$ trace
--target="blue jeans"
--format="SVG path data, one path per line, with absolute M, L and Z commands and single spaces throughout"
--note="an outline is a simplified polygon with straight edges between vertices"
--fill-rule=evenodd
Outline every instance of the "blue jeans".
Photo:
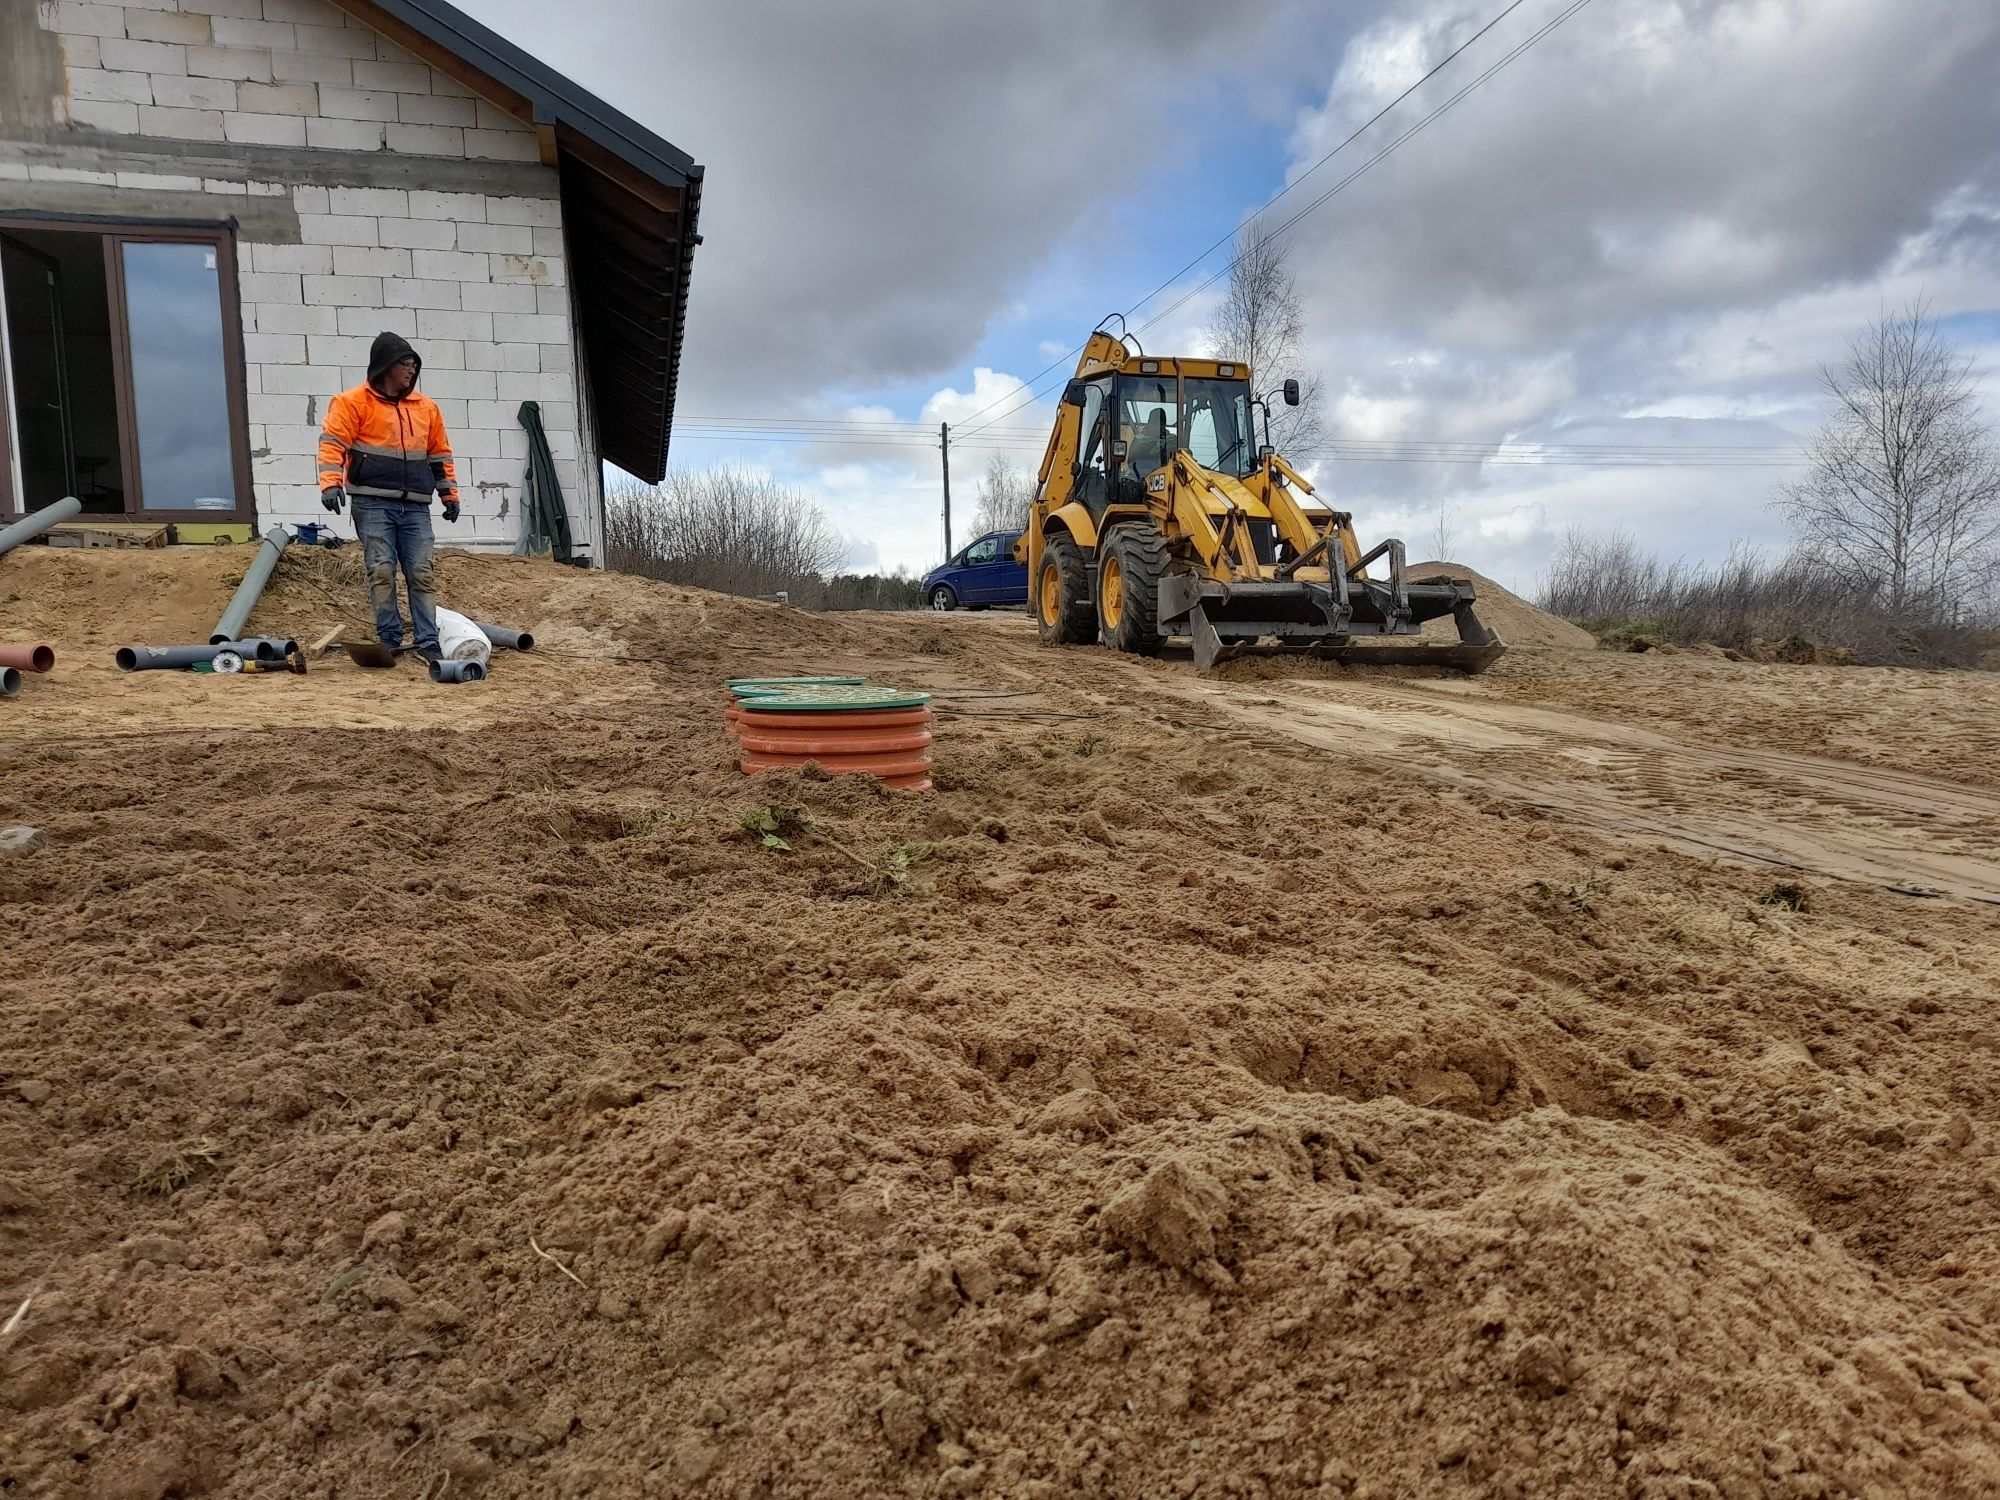
M 393 650 L 403 643 L 403 624 L 398 608 L 396 578 L 399 567 L 407 587 L 415 646 L 420 653 L 436 654 L 438 647 L 434 538 L 429 506 L 410 503 L 372 501 L 356 497 L 353 516 L 362 546 L 370 597 L 380 644 Z

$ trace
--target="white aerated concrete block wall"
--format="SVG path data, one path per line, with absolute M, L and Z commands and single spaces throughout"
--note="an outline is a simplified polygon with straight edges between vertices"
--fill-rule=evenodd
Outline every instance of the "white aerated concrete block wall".
M 363 381 L 369 343 L 384 328 L 404 335 L 424 358 L 422 387 L 441 407 L 455 451 L 465 514 L 447 541 L 513 548 L 522 534 L 526 436 L 516 417 L 522 400 L 539 401 L 577 542 L 595 559 L 602 495 L 596 454 L 580 451 L 579 386 L 557 181 L 531 128 L 323 0 L 38 0 L 37 24 L 57 39 L 66 89 L 41 140 L 13 129 L 0 100 L 0 182 L 39 183 L 117 188 L 120 216 L 189 219 L 189 199 L 252 226 L 272 219 L 236 211 L 247 198 L 285 197 L 294 212 L 277 231 L 242 230 L 237 248 L 250 444 L 259 524 L 321 520 L 316 477 L 318 424 L 332 395 Z M 448 175 L 425 170 L 425 159 L 508 179 L 509 191 L 452 191 L 413 186 Z M 9 137 L 35 145 L 75 140 L 89 152 L 26 149 L 10 162 Z
M 577 529 L 593 508 L 579 504 L 577 389 L 559 206 L 555 200 L 404 189 L 293 186 L 302 244 L 244 243 L 241 290 L 255 484 L 267 520 L 326 519 L 318 504 L 316 461 L 318 425 L 331 395 L 363 381 L 370 344 L 385 328 L 409 339 L 424 361 L 420 387 L 440 406 L 456 456 L 464 513 L 452 540 L 510 546 L 520 537 L 527 438 L 517 416 L 522 401 L 536 400 Z

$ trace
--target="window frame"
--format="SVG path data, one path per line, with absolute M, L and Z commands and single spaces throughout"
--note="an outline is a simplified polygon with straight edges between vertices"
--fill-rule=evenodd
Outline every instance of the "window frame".
M 255 524 L 257 506 L 250 453 L 246 371 L 234 222 L 189 222 L 0 211 L 0 229 L 94 234 L 99 240 L 105 268 L 108 309 L 113 323 L 112 354 L 113 380 L 126 510 L 93 518 L 103 524 L 141 523 L 215 525 Z M 230 422 L 231 468 L 235 479 L 236 503 L 233 510 L 146 509 L 140 472 L 136 406 L 131 381 L 131 334 L 127 312 L 123 246 L 129 243 L 203 244 L 215 249 L 222 322 L 224 375 Z M 11 348 L 1 349 L 0 416 L 0 516 L 18 520 L 26 514 L 25 497 L 17 492 L 11 429 L 13 390 Z

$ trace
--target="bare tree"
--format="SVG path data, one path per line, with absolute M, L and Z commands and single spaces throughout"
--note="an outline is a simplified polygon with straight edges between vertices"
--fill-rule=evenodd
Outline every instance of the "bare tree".
M 766 595 L 816 587 L 845 558 L 846 544 L 826 516 L 801 495 L 770 478 L 727 467 L 670 473 L 656 489 L 629 479 L 613 485 L 607 499 L 607 562 L 611 568 L 667 581 L 744 595 Z
M 1005 454 L 995 453 L 990 458 L 976 494 L 973 521 L 976 535 L 994 531 L 1026 529 L 1033 493 L 1033 481 L 1016 467 Z
M 1446 500 L 1440 500 L 1434 518 L 1430 540 L 1434 558 L 1440 561 L 1453 561 L 1457 531 L 1454 507 Z
M 1279 451 L 1301 461 L 1323 438 L 1320 377 L 1302 367 L 1305 324 L 1302 300 L 1289 267 L 1289 247 L 1260 221 L 1253 221 L 1240 233 L 1225 292 L 1206 333 L 1218 358 L 1246 360 L 1261 392 L 1291 377 L 1300 380 L 1301 402 L 1295 409 L 1276 402 L 1270 408 L 1270 438 Z
M 2000 455 L 1978 409 L 1974 363 L 1953 347 L 1920 300 L 1893 316 L 1885 315 L 1855 339 L 1841 367 L 1822 367 L 1822 385 L 1835 410 L 1809 447 L 1807 475 L 1783 488 L 1776 503 L 1793 521 L 1802 549 L 1830 566 L 1854 588 L 1872 591 L 1892 614 L 1947 622 L 1978 602 L 2000 571 Z
M 1562 539 L 1536 598 L 1541 607 L 1583 627 L 1610 644 L 1654 643 L 1709 644 L 1742 650 L 1758 658 L 1798 662 L 1850 659 L 1872 665 L 1974 667 L 1991 648 L 1992 637 L 1978 619 L 1927 620 L 1889 609 L 1884 592 L 1854 588 L 1851 577 L 1807 550 L 1774 557 L 1741 542 L 1717 565 L 1665 559 L 1645 552 L 1629 533 L 1594 534 L 1571 529 Z

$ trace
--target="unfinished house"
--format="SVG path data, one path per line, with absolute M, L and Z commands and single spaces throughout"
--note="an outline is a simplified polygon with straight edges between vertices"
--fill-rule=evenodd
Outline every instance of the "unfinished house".
M 182 541 L 244 536 L 275 523 L 320 522 L 315 457 L 320 418 L 331 395 L 361 382 L 370 341 L 384 328 L 406 335 L 423 356 L 422 388 L 441 405 L 458 460 L 464 517 L 441 541 L 502 549 L 544 545 L 566 519 L 576 561 L 602 561 L 604 461 L 653 482 L 666 464 L 702 172 L 684 153 L 439 0 L 0 0 L 0 521 L 75 494 L 91 521 L 171 526 Z M 562 511 L 530 474 L 526 402 L 539 412 Z

